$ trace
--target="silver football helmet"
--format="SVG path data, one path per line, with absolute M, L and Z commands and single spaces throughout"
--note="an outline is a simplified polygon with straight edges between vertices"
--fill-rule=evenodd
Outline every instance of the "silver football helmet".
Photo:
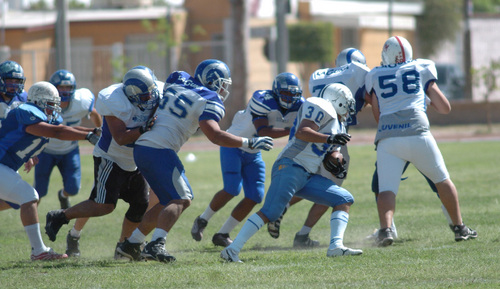
M 333 106 L 337 114 L 340 115 L 340 121 L 345 122 L 348 116 L 355 113 L 355 101 L 349 88 L 343 84 L 337 83 L 333 83 L 325 86 L 321 91 L 318 96 L 319 97 L 328 100 Z
M 400 63 L 412 60 L 412 48 L 408 40 L 403 37 L 399 36 L 393 36 L 388 39 L 385 43 L 383 47 L 382 54 L 382 65 L 387 65 Z
M 59 93 L 57 89 L 54 85 L 49 82 L 44 81 L 40 81 L 32 85 L 29 90 L 27 97 L 27 101 L 35 105 L 39 108 L 49 117 L 56 117 L 61 110 L 60 105 L 60 100 Z
M 157 105 L 159 101 L 160 93 L 156 84 L 157 79 L 152 70 L 144 66 L 136 66 L 131 69 L 124 75 L 122 83 L 123 83 L 123 90 L 130 102 L 142 110 L 151 109 Z
M 352 62 L 357 62 L 366 65 L 366 59 L 362 52 L 360 50 L 353 48 L 346 48 L 340 52 L 335 61 L 335 66 L 338 67 L 348 64 Z

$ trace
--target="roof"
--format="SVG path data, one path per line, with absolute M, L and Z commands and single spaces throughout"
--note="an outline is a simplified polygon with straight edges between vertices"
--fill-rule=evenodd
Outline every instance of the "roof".
M 69 22 L 111 21 L 128 20 L 158 19 L 164 17 L 169 13 L 182 10 L 181 8 L 153 7 L 147 8 L 121 9 L 97 9 L 75 10 L 69 10 L 67 16 Z M 6 14 L 5 21 L 2 21 L 2 28 L 27 28 L 51 25 L 55 24 L 57 16 L 56 11 L 8 11 Z

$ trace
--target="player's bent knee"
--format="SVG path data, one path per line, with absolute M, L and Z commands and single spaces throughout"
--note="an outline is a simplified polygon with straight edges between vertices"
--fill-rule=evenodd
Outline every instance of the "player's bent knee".
M 137 223 L 141 222 L 146 211 L 148 207 L 148 203 L 143 203 L 141 204 L 131 204 L 125 215 L 125 216 L 128 220 L 132 222 Z

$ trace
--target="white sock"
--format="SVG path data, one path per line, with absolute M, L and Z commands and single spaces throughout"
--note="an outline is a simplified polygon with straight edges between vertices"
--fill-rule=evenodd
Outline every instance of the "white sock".
M 206 210 L 200 215 L 200 218 L 205 219 L 203 220 L 209 221 L 211 218 L 216 212 L 217 211 L 213 211 L 210 207 L 211 206 L 207 206 Z
M 159 238 L 167 239 L 166 238 L 168 232 L 162 229 L 157 227 L 154 231 L 152 237 L 151 241 L 155 241 Z
M 347 227 L 349 216 L 347 212 L 339 210 L 340 211 L 334 211 L 331 215 L 330 221 L 331 233 L 331 239 L 329 249 L 333 249 L 339 247 L 343 247 L 343 241 L 344 233 Z
M 242 228 L 230 246 L 234 251 L 240 252 L 245 243 L 264 225 L 264 222 L 258 214 L 255 213 L 248 218 L 248 219 L 244 224 Z
M 81 231 L 76 230 L 74 227 L 70 230 L 70 236 L 77 238 L 79 238 L 81 235 Z
M 145 239 L 145 235 L 137 228 L 136 228 L 128 239 L 129 242 L 132 243 L 143 243 Z
M 44 252 L 48 251 L 48 249 L 44 244 L 41 236 L 39 223 L 34 224 L 30 225 L 24 227 L 26 232 L 29 239 L 32 250 L 33 255 L 38 255 Z
M 446 218 L 448 222 L 448 224 L 453 226 L 453 221 L 452 221 L 450 216 L 447 210 L 443 204 L 441 207 L 444 215 Z
M 312 229 L 311 227 L 303 226 L 299 232 L 298 231 L 298 235 L 304 235 L 309 234 Z
M 229 234 L 240 222 L 233 217 L 231 215 L 226 221 L 218 232 L 219 233 L 225 234 Z
M 393 236 L 396 240 L 397 238 L 397 230 L 394 220 L 394 215 L 393 217 L 391 227 L 391 229 L 393 233 Z

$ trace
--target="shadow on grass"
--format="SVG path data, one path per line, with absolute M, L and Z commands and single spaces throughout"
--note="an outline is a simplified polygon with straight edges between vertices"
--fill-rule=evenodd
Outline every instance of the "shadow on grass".
M 108 267 L 117 267 L 125 264 L 129 264 L 129 261 L 123 260 L 89 260 L 81 259 L 72 258 L 65 260 L 43 261 L 33 261 L 27 260 L 5 263 L 4 264 L 0 263 L 0 271 L 5 271 L 15 269 L 28 269 L 32 268 L 45 269 L 51 269 L 66 268 L 70 267 L 74 268 L 95 267 L 99 267 L 103 268 Z

